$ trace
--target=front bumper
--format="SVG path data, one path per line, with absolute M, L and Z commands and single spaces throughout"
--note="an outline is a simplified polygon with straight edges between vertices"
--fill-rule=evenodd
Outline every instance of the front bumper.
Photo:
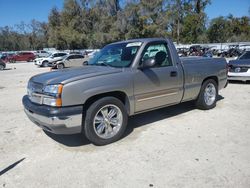
M 250 69 L 248 69 L 247 72 L 233 72 L 229 71 L 228 74 L 228 80 L 234 80 L 243 81 L 247 81 L 249 80 L 250 82 Z
M 82 116 L 83 106 L 63 107 L 59 108 L 46 106 L 47 105 L 41 105 L 33 103 L 30 101 L 27 95 L 25 95 L 22 100 L 23 106 L 24 106 L 24 110 L 26 114 L 30 120 L 41 128 L 49 132 L 56 134 L 72 134 L 79 133 L 81 132 L 82 124 Z
M 56 66 L 56 63 L 55 63 L 51 62 L 53 63 L 48 63 L 48 67 L 56 68 L 57 64 Z
M 39 66 L 43 64 L 42 63 L 41 61 L 36 61 L 35 59 L 34 64 Z
M 246 77 L 247 76 L 228 76 L 228 80 L 242 81 L 250 81 L 250 76 Z

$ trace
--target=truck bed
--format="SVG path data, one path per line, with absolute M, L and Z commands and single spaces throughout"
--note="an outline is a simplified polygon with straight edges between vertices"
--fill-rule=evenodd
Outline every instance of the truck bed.
M 205 78 L 209 77 L 213 77 L 217 76 L 218 80 L 218 89 L 219 89 L 223 88 L 226 84 L 227 80 L 227 76 L 226 69 L 227 63 L 225 59 L 223 58 L 216 58 L 194 57 L 183 57 L 185 58 L 180 58 L 185 74 L 184 75 L 184 95 L 182 101 L 186 101 L 194 99 L 198 96 L 202 82 Z

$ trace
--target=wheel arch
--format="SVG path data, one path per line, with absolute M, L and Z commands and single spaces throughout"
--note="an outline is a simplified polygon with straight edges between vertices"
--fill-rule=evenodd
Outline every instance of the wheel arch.
M 84 108 L 86 108 L 86 109 L 94 102 L 102 98 L 107 97 L 114 97 L 120 100 L 124 105 L 129 116 L 131 110 L 130 109 L 130 105 L 131 107 L 129 100 L 129 99 L 126 93 L 122 91 L 110 91 L 112 92 L 107 92 L 94 95 L 90 97 L 86 100 L 84 104 Z
M 209 76 L 205 78 L 202 82 L 201 86 L 202 86 L 204 82 L 210 79 L 214 80 L 217 84 L 218 87 L 219 84 L 218 77 L 216 76 Z

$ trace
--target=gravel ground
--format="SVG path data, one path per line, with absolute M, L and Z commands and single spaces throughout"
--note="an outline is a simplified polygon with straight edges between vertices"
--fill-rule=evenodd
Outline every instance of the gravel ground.
M 190 103 L 186 103 L 138 115 L 130 118 L 128 129 L 124 138 L 117 142 L 106 146 L 98 147 L 91 144 L 79 135 L 59 136 L 46 133 L 29 121 L 23 111 L 21 100 L 26 91 L 26 85 L 29 78 L 33 75 L 50 70 L 46 68 L 37 68 L 31 63 L 23 63 L 21 64 L 7 64 L 9 69 L 0 72 L 0 187 L 92 187 L 163 187 L 203 187 L 233 187 L 250 187 L 250 84 L 239 83 L 230 83 L 227 88 L 220 92 L 220 98 L 215 109 L 207 111 L 196 110 Z

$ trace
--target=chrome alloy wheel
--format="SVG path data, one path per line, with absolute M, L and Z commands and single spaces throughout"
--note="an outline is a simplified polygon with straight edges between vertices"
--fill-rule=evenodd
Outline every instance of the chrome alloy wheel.
M 210 83 L 206 86 L 204 94 L 204 98 L 206 105 L 210 106 L 211 105 L 213 104 L 216 99 L 216 90 L 215 86 L 211 83 Z
M 123 121 L 123 116 L 121 110 L 116 106 L 112 104 L 108 104 L 110 105 L 106 105 L 99 110 L 96 114 L 93 121 L 94 130 L 97 135 L 101 138 L 106 139 L 112 138 L 114 136 L 118 133 L 122 125 Z

